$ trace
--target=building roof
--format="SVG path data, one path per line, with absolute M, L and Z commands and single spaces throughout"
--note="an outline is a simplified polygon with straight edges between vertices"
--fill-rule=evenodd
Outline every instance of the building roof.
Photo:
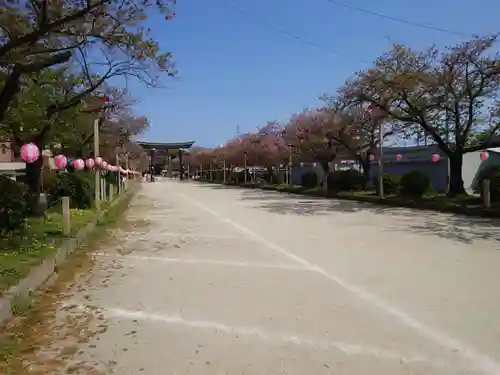
M 189 149 L 195 142 L 196 141 L 180 142 L 167 143 L 157 142 L 145 142 L 139 141 L 141 142 L 137 142 L 140 146 L 146 149 L 170 150 L 173 149 Z
M 486 149 L 486 151 L 498 153 L 500 153 L 500 147 L 496 147 L 494 148 L 490 148 Z

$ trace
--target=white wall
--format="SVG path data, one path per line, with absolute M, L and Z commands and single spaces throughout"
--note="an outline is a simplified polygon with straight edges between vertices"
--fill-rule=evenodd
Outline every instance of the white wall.
M 464 187 L 468 194 L 473 194 L 473 185 L 475 177 L 479 170 L 482 163 L 480 156 L 480 152 L 473 152 L 465 154 L 463 157 L 462 174 L 464 183 Z

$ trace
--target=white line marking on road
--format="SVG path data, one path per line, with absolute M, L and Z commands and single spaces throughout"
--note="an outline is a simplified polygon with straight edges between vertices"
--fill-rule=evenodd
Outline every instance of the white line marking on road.
M 201 265 L 212 265 L 229 266 L 244 267 L 267 268 L 275 269 L 292 270 L 305 271 L 310 272 L 311 270 L 303 267 L 275 264 L 251 262 L 220 261 L 215 260 L 203 259 L 175 258 L 150 256 L 139 256 L 127 254 L 128 255 L 118 255 L 103 253 L 94 253 L 95 256 L 105 257 L 109 257 L 121 260 L 131 259 L 142 260 L 151 260 L 172 263 L 198 264 Z
M 130 310 L 114 308 L 98 307 L 81 304 L 72 304 L 68 303 L 66 307 L 70 310 L 75 308 L 80 310 L 103 314 L 109 318 L 117 318 L 135 320 L 141 320 L 182 326 L 194 329 L 200 329 L 232 335 L 238 335 L 251 338 L 255 338 L 275 344 L 289 344 L 311 349 L 330 350 L 337 350 L 347 355 L 354 356 L 365 356 L 372 357 L 379 360 L 385 360 L 396 361 L 400 363 L 422 363 L 450 370 L 450 365 L 444 362 L 431 360 L 420 356 L 407 356 L 391 351 L 341 342 L 301 337 L 291 334 L 266 332 L 256 327 L 247 327 L 229 326 L 218 322 L 212 321 L 187 320 L 178 315 L 170 315 L 150 313 L 134 310 Z
M 391 315 L 407 326 L 412 328 L 424 336 L 436 343 L 453 351 L 457 351 L 465 358 L 474 363 L 479 368 L 487 374 L 492 375 L 500 375 L 500 364 L 486 355 L 475 350 L 469 347 L 460 341 L 449 337 L 446 333 L 434 328 L 428 326 L 409 315 L 405 312 L 391 305 L 374 295 L 355 285 L 351 284 L 339 277 L 319 267 L 275 244 L 247 228 L 217 212 L 205 205 L 181 193 L 176 193 L 182 198 L 219 219 L 260 242 L 269 248 L 279 253 L 284 255 L 305 267 L 320 274 L 369 303 L 383 311 Z
M 231 236 L 208 235 L 202 235 L 191 233 L 193 234 L 187 233 L 177 233 L 167 232 L 163 232 L 161 233 L 157 233 L 156 235 L 162 236 L 179 237 L 183 237 L 197 239 L 218 239 L 237 240 L 238 238 L 239 237 Z

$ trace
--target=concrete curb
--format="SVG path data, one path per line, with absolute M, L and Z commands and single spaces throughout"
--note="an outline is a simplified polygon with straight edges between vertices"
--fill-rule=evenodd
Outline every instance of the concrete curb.
M 0 298 L 0 327 L 4 326 L 13 316 L 12 305 L 14 300 L 18 297 L 27 297 L 34 291 L 38 289 L 47 282 L 56 271 L 58 266 L 66 261 L 67 257 L 88 239 L 104 216 L 108 210 L 116 205 L 122 200 L 132 195 L 137 191 L 137 187 L 131 187 L 125 194 L 112 202 L 107 210 L 102 212 L 83 228 L 78 231 L 75 236 L 64 240 L 54 255 L 49 258 L 44 260 L 41 264 L 31 269 L 30 273 L 16 284 L 8 289 Z

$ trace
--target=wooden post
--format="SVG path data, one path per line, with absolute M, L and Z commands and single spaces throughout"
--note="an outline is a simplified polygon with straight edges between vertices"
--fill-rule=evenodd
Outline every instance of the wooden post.
M 483 204 L 484 208 L 488 208 L 487 209 L 491 207 L 490 188 L 490 180 L 488 179 L 484 179 L 482 183 L 482 192 Z
M 109 186 L 109 200 L 110 202 L 113 201 L 114 190 L 114 186 L 115 185 L 111 184 Z
M 103 199 L 101 200 L 106 201 L 107 193 L 106 189 L 107 185 L 106 187 L 107 184 L 105 179 L 103 179 L 102 182 L 102 193 Z
M 63 235 L 65 236 L 69 236 L 71 232 L 71 226 L 70 205 L 70 198 L 68 197 L 62 197 L 62 206 L 63 226 Z

